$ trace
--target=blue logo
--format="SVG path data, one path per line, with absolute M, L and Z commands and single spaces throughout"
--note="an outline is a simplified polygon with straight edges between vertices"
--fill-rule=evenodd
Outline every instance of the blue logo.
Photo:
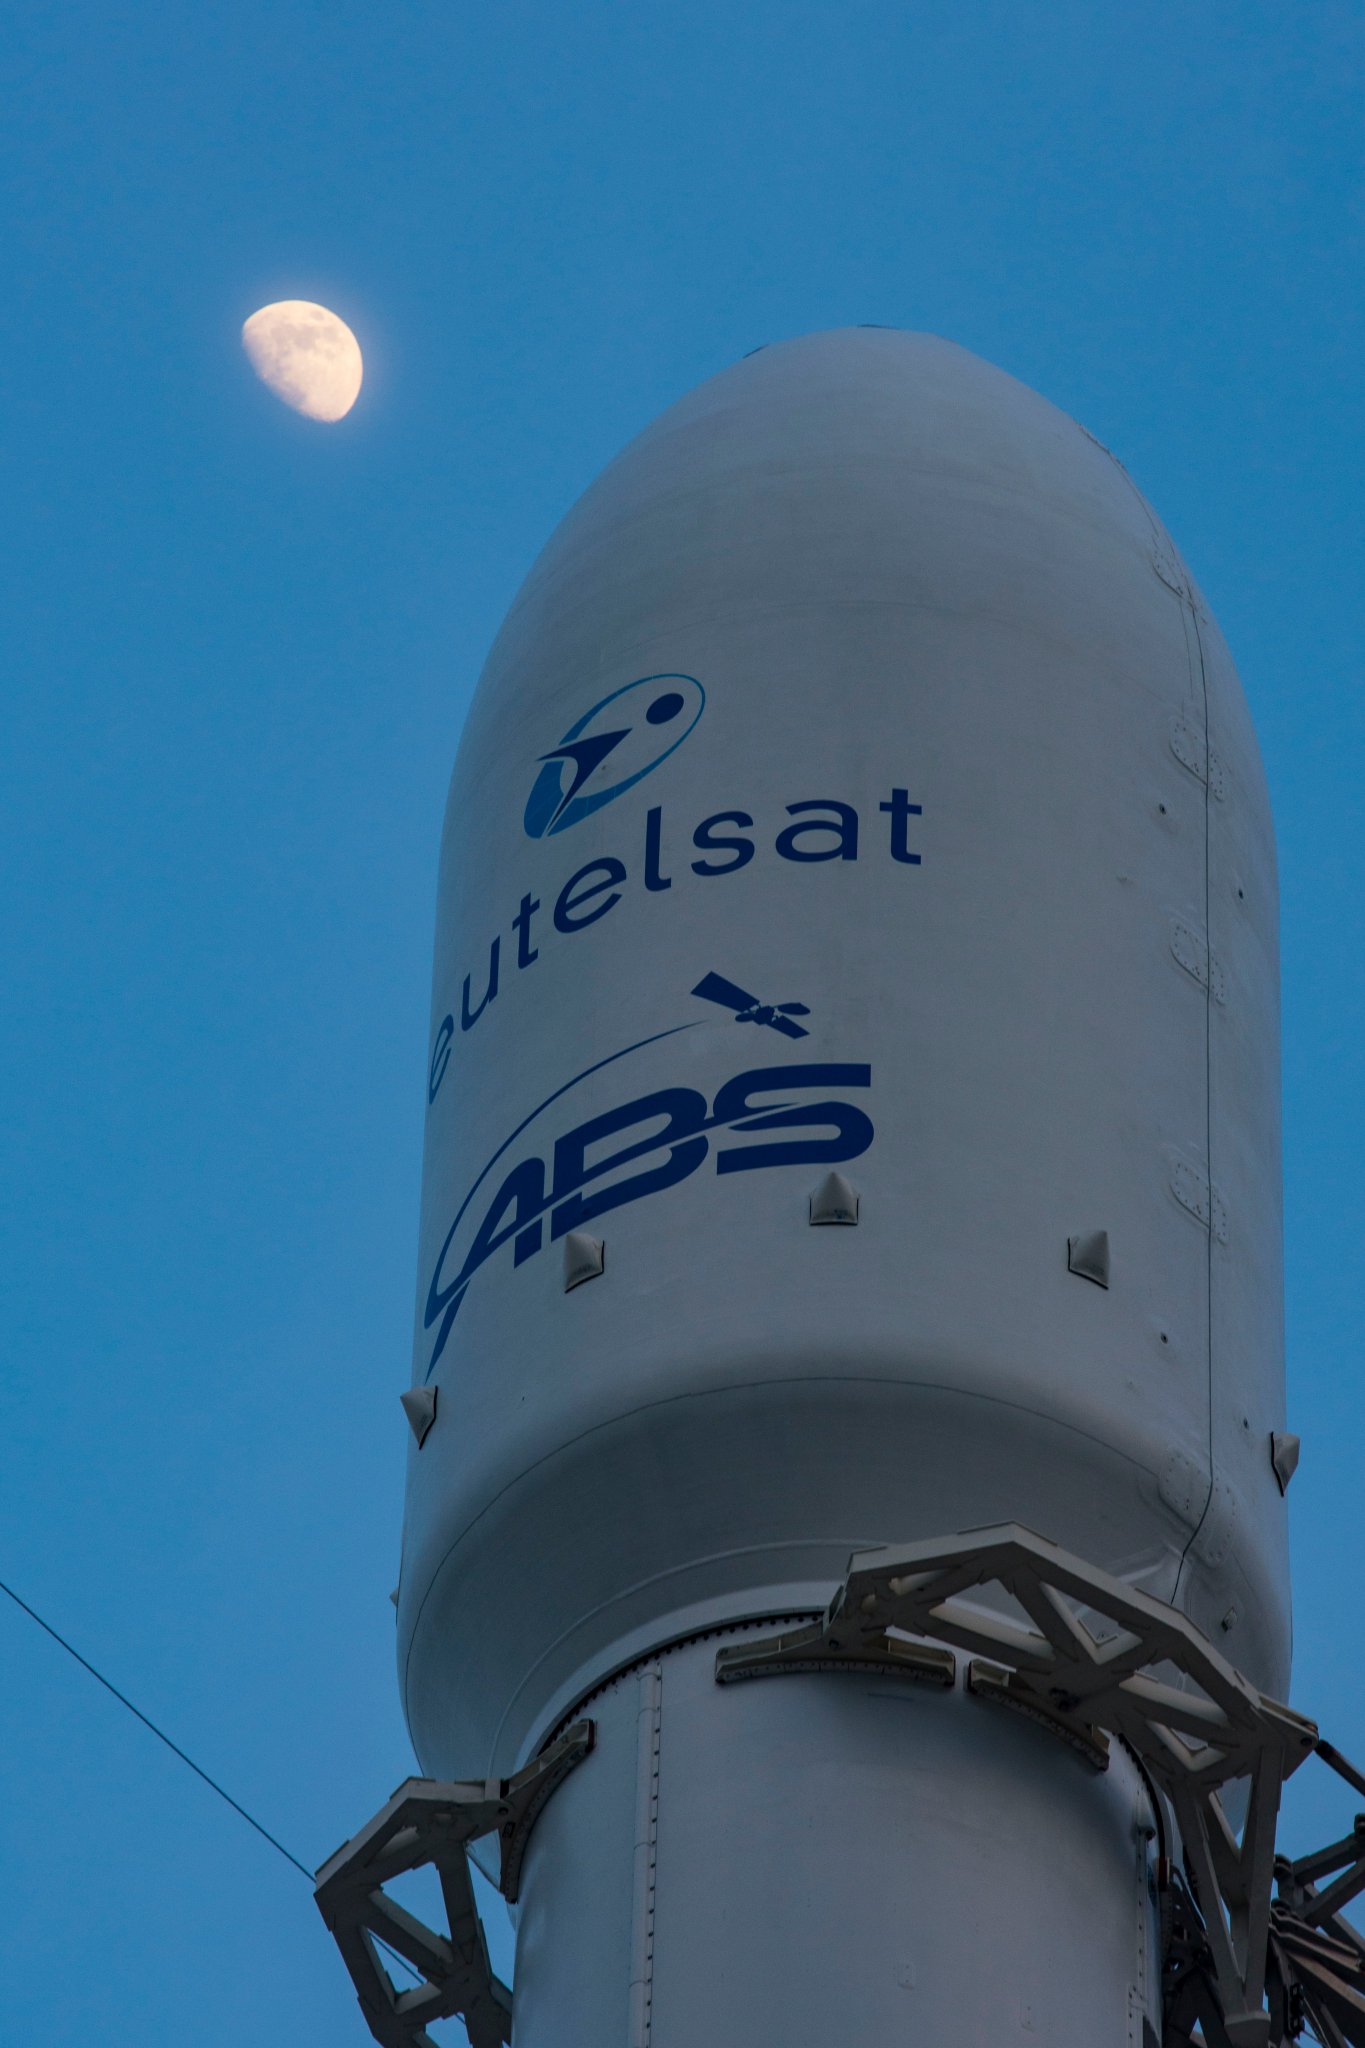
M 589 1076 L 698 1024 L 669 1027 L 601 1059 L 554 1091 L 515 1127 L 476 1176 L 448 1229 L 430 1277 L 422 1323 L 434 1335 L 424 1378 L 429 1381 L 444 1351 L 464 1297 L 485 1263 L 509 1245 L 514 1268 L 598 1216 L 676 1185 L 711 1161 L 720 1176 L 782 1166 L 842 1163 L 862 1155 L 874 1140 L 872 1118 L 845 1095 L 871 1086 L 871 1066 L 862 1062 L 817 1062 L 749 1068 L 730 1077 L 710 1099 L 693 1086 L 667 1086 L 630 1099 L 547 1140 L 522 1140 L 532 1124 Z M 692 992 L 733 1011 L 736 1021 L 766 1026 L 791 1037 L 808 1035 L 790 1014 L 809 1015 L 806 1005 L 760 1005 L 734 984 L 712 972 Z
M 540 757 L 541 766 L 524 813 L 526 835 L 539 840 L 560 833 L 624 793 L 660 765 L 693 730 L 705 705 L 705 690 L 696 678 L 680 674 L 655 674 L 633 681 L 598 702 L 569 729 L 559 744 Z

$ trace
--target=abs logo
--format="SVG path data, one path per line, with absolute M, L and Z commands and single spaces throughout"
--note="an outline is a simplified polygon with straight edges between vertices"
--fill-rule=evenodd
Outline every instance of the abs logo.
M 694 729 L 705 705 L 705 692 L 698 679 L 682 674 L 661 673 L 637 679 L 602 699 L 573 724 L 558 745 L 540 757 L 540 769 L 525 809 L 524 827 L 528 836 L 537 840 L 560 833 L 618 797 L 658 767 Z
M 692 1086 L 668 1086 L 637 1094 L 552 1136 L 531 1135 L 531 1127 L 591 1075 L 697 1025 L 695 1021 L 665 1029 L 601 1059 L 555 1090 L 515 1127 L 473 1180 L 450 1225 L 431 1271 L 423 1318 L 432 1346 L 424 1373 L 428 1382 L 444 1351 L 464 1297 L 486 1263 L 505 1248 L 515 1269 L 567 1234 L 609 1211 L 672 1188 L 708 1164 L 721 1176 L 787 1166 L 843 1163 L 862 1155 L 874 1140 L 871 1116 L 846 1096 L 871 1088 L 871 1067 L 863 1062 L 809 1062 L 744 1068 L 708 1096 Z M 692 993 L 734 1011 L 736 1022 L 755 1024 L 793 1038 L 808 1035 L 791 1014 L 810 1015 L 804 1004 L 759 1004 L 729 980 L 712 973 Z

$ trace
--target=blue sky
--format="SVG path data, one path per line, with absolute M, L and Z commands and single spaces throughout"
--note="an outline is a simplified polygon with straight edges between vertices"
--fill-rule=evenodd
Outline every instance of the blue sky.
M 1363 1755 L 1358 1289 L 1362 1238 L 1362 466 L 1365 18 L 1355 6 L 906 4 L 364 5 L 19 4 L 0 50 L 4 668 L 0 1272 L 0 1570 L 311 1865 L 363 1820 L 410 1766 L 393 1677 L 390 1588 L 396 1574 L 436 847 L 446 780 L 468 694 L 506 603 L 552 525 L 615 449 L 676 395 L 762 341 L 857 320 L 940 331 L 999 363 L 1076 415 L 1123 459 L 1179 540 L 1234 649 L 1261 734 L 1278 820 L 1282 880 L 1290 1419 L 1306 1446 L 1293 1491 L 1298 1706 Z M 14 1610 L 0 1611 L 0 2037 L 120 2047 L 366 2038 L 305 1884 Z M 330 429 L 287 413 L 248 374 L 237 332 L 255 306 L 290 295 L 333 305 L 360 336 L 368 377 L 354 414 Z M 1349 1803 L 1303 1788 L 1289 1810 L 1300 1843 L 1349 1824 Z

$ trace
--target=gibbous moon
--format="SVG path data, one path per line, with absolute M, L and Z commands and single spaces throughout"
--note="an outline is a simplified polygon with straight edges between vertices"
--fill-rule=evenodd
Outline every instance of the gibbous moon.
M 283 402 L 311 419 L 332 423 L 348 413 L 360 392 L 363 370 L 360 348 L 351 329 L 338 316 L 319 304 L 303 301 L 283 301 L 267 305 L 251 315 L 242 328 L 242 344 L 255 373 Z

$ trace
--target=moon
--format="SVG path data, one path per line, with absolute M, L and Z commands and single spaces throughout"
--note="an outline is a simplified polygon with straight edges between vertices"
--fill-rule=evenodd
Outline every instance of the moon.
M 348 414 L 360 391 L 363 373 L 362 355 L 354 333 L 340 317 L 322 305 L 305 301 L 280 301 L 262 307 L 248 318 L 242 328 L 242 345 L 256 375 L 283 402 L 311 419 L 333 423 Z

